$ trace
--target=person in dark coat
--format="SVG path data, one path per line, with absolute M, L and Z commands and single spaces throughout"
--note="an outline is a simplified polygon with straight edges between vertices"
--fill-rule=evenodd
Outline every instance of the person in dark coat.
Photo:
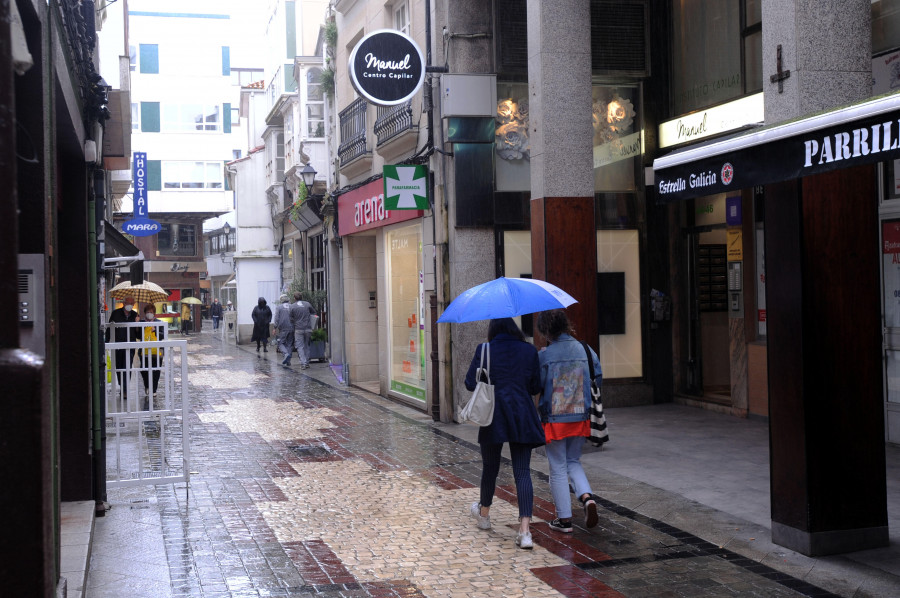
M 122 392 L 122 398 L 127 400 L 128 392 L 128 383 L 126 369 L 126 364 L 132 364 L 136 350 L 115 349 L 114 353 L 115 369 L 118 385 Z M 108 323 L 133 323 L 139 320 L 138 312 L 134 309 L 135 299 L 130 296 L 124 298 L 122 307 L 114 309 L 109 315 Z M 139 332 L 136 326 L 130 329 L 122 328 L 116 328 L 114 338 L 116 343 L 135 342 L 139 340 Z M 105 342 L 109 343 L 111 328 L 107 327 L 105 334 Z
M 223 306 L 219 302 L 218 298 L 215 298 L 212 305 L 210 309 L 210 315 L 213 321 L 214 329 L 218 329 L 220 321 L 222 317 L 223 313 Z
M 510 317 L 490 320 L 488 332 L 490 366 L 489 375 L 495 389 L 495 405 L 492 423 L 479 429 L 478 439 L 481 449 L 483 469 L 481 478 L 480 501 L 471 505 L 470 511 L 480 529 L 490 529 L 489 510 L 493 500 L 500 463 L 503 444 L 509 443 L 517 494 L 520 524 L 515 544 L 524 550 L 533 548 L 530 524 L 533 507 L 533 489 L 530 471 L 531 450 L 545 444 L 545 437 L 533 397 L 541 392 L 540 369 L 537 350 L 525 340 L 523 333 Z M 477 384 L 476 373 L 481 361 L 482 345 L 478 345 L 465 379 L 465 387 L 472 392 Z
M 272 320 L 272 313 L 264 297 L 259 297 L 258 304 L 252 311 L 251 317 L 254 324 L 251 341 L 255 341 L 257 345 L 256 349 L 259 353 L 261 344 L 264 352 L 268 352 L 267 347 L 269 336 L 269 325 Z

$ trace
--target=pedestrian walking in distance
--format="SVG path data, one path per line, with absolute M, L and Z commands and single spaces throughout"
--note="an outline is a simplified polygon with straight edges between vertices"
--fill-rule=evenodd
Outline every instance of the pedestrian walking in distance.
M 291 320 L 293 324 L 294 332 L 294 344 L 297 351 L 301 369 L 307 369 L 309 366 L 309 344 L 312 327 L 312 316 L 314 313 L 311 304 L 302 300 L 302 294 L 298 291 L 293 294 L 295 301 L 290 308 Z
M 540 372 L 542 391 L 538 407 L 546 439 L 545 451 L 549 462 L 549 480 L 557 516 L 549 525 L 551 529 L 564 533 L 572 533 L 572 503 L 570 495 L 570 484 L 583 507 L 585 527 L 592 528 L 598 524 L 597 503 L 580 461 L 584 444 L 590 435 L 590 410 L 592 401 L 589 356 L 593 361 L 594 374 L 598 384 L 603 380 L 599 360 L 592 349 L 574 338 L 572 328 L 564 310 L 553 310 L 539 313 L 536 324 L 538 330 L 550 343 L 539 352 Z
M 143 410 L 149 410 L 151 396 L 155 396 L 157 392 L 161 373 L 163 349 L 154 347 L 146 350 L 142 349 L 139 353 L 139 359 L 141 366 L 141 373 L 146 397 L 144 401 Z M 153 342 L 165 340 L 166 326 L 145 326 L 143 330 L 143 340 L 147 342 Z M 147 304 L 144 309 L 144 322 L 156 322 L 156 311 L 153 304 Z
M 217 297 L 215 298 L 212 305 L 210 309 L 210 314 L 213 321 L 214 330 L 218 329 L 220 321 L 222 317 L 223 313 L 223 308 Z
M 491 319 L 488 330 L 490 365 L 490 379 L 494 386 L 495 404 L 492 423 L 479 429 L 478 437 L 482 458 L 482 472 L 480 490 L 480 501 L 472 504 L 469 510 L 480 529 L 491 529 L 490 511 L 495 491 L 503 444 L 509 443 L 519 511 L 519 526 L 515 544 L 522 549 L 533 549 L 533 541 L 530 529 L 533 507 L 533 488 L 530 469 L 531 451 L 544 444 L 544 435 L 533 398 L 541 389 L 537 350 L 525 341 L 525 337 L 512 318 Z M 476 371 L 481 362 L 482 345 L 478 345 L 465 379 L 465 387 L 472 392 L 477 384 Z
M 276 329 L 278 348 L 283 356 L 282 366 L 290 366 L 291 357 L 294 349 L 294 331 L 290 312 L 291 306 L 287 295 L 280 296 L 280 305 L 276 309 L 274 322 Z
M 181 324 L 182 322 L 181 330 L 182 334 L 189 335 L 189 329 L 191 325 L 191 317 L 192 313 L 190 304 L 186 303 L 182 303 L 181 310 Z
M 260 353 L 260 347 L 262 344 L 263 352 L 268 352 L 269 326 L 272 320 L 272 314 L 271 310 L 268 306 L 265 298 L 259 296 L 258 301 L 258 305 L 253 308 L 251 316 L 254 325 L 251 340 L 256 342 L 256 351 Z

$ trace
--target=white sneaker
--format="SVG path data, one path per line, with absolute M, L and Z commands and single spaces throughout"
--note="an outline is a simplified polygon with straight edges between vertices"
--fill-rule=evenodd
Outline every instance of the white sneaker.
M 533 541 L 532 536 L 530 532 L 527 533 L 517 532 L 516 541 L 516 545 L 520 548 L 529 550 L 533 549 Z
M 478 528 L 484 530 L 492 529 L 491 528 L 490 516 L 481 516 L 480 513 L 481 507 L 480 503 L 476 502 L 471 505 L 470 510 L 470 515 L 476 519 Z

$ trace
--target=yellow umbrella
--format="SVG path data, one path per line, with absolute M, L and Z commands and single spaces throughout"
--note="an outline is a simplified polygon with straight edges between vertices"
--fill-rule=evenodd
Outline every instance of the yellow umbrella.
M 185 297 L 180 300 L 183 304 L 202 304 L 201 300 L 195 297 Z

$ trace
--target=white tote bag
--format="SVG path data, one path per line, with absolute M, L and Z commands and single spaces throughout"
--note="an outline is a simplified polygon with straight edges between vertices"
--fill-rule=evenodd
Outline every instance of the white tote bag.
M 460 421 L 472 423 L 481 426 L 487 426 L 491 424 L 495 407 L 494 387 L 490 380 L 490 351 L 488 343 L 484 343 L 482 347 L 480 367 L 476 369 L 476 387 L 469 400 L 460 412 Z

